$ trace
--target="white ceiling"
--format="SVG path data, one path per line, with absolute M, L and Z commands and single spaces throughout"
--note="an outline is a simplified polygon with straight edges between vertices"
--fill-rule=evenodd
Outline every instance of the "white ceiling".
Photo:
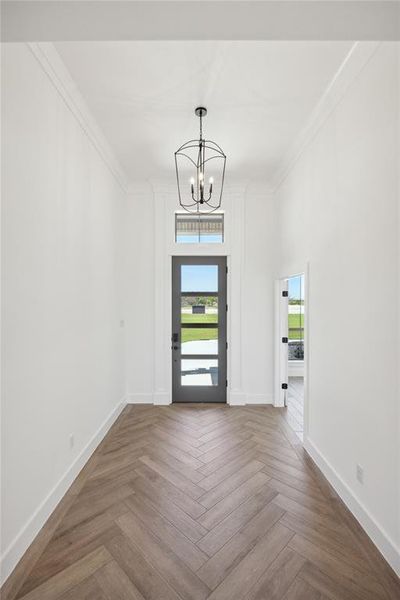
M 270 180 L 350 50 L 351 42 L 172 42 L 65 42 L 55 44 L 57 49 L 124 169 L 131 180 L 163 179 L 174 174 L 174 152 L 183 142 L 198 135 L 198 119 L 194 115 L 194 107 L 205 104 L 209 112 L 204 122 L 205 136 L 221 145 L 227 155 L 227 174 L 230 179 Z

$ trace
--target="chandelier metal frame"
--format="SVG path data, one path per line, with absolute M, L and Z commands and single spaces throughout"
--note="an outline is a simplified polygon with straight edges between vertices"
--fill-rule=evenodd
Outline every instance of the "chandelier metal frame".
M 190 140 L 181 146 L 175 153 L 175 162 L 179 202 L 181 207 L 187 212 L 197 214 L 209 214 L 214 212 L 221 207 L 222 196 L 225 176 L 226 156 L 222 149 L 218 144 L 211 140 L 207 140 L 203 138 L 203 119 L 207 114 L 207 109 L 204 107 L 196 107 L 195 114 L 200 118 L 200 126 L 199 139 Z M 180 157 L 184 157 L 192 164 L 195 169 L 196 177 L 191 179 L 190 186 L 190 192 L 187 201 L 182 198 L 178 161 Z M 206 167 L 208 171 L 212 160 L 223 160 L 220 192 L 216 201 L 213 196 L 213 178 L 210 178 L 208 185 L 208 191 L 206 191 Z M 188 154 L 192 153 L 196 157 L 196 161 Z M 193 152 L 194 148 L 197 152 Z

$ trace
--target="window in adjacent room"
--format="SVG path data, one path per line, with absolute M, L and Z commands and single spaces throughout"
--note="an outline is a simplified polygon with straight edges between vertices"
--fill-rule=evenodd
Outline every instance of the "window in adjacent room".
M 288 324 L 289 342 L 288 355 L 289 361 L 304 361 L 304 275 L 299 275 L 288 278 L 288 293 L 289 297 L 288 308 Z

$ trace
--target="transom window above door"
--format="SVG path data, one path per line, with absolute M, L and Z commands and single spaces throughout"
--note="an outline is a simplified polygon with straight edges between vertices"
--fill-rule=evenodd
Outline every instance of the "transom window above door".
M 187 213 L 175 213 L 175 243 L 188 243 L 192 244 L 205 243 L 224 243 L 224 214 L 218 213 L 205 215 L 197 214 L 192 215 Z

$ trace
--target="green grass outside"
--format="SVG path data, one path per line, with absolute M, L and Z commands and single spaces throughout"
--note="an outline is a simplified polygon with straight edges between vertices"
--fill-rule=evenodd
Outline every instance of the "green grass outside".
M 304 328 L 304 314 L 289 314 L 288 317 L 289 335 L 289 339 L 302 339 L 303 335 L 298 329 L 300 328 Z M 291 331 L 291 329 L 295 329 L 295 331 Z
M 182 328 L 181 335 L 181 341 L 182 343 L 191 341 L 208 340 L 218 339 L 218 329 L 188 329 Z M 181 313 L 181 323 L 218 323 L 218 314 L 201 314 Z
M 182 343 L 190 341 L 207 340 L 218 339 L 218 329 L 188 329 L 182 328 Z M 181 323 L 218 323 L 218 314 L 201 314 L 181 313 Z M 296 314 L 288 314 L 289 334 L 289 339 L 301 339 L 299 328 L 304 327 L 304 315 Z

